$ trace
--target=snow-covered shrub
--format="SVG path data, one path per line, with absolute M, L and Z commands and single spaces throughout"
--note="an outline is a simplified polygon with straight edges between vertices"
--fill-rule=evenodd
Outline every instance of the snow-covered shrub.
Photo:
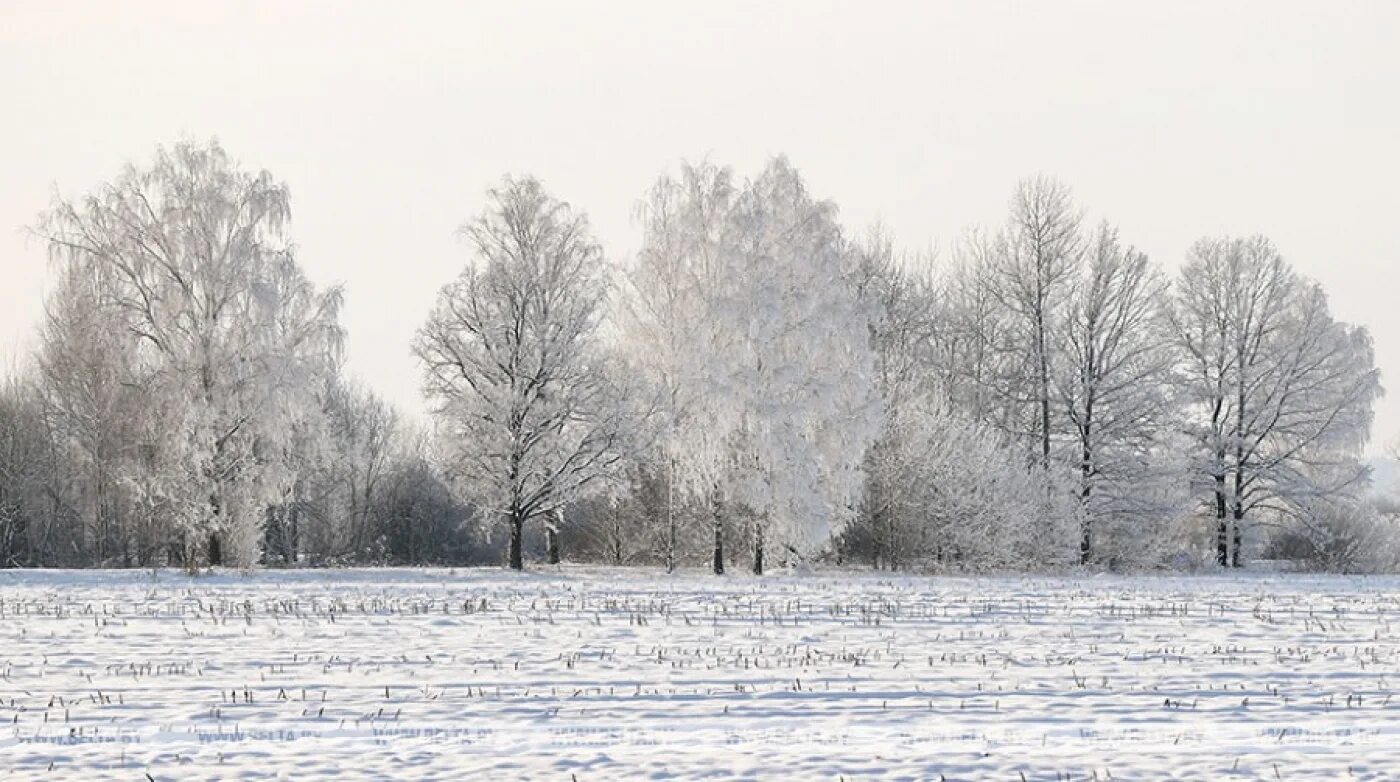
M 1289 526 L 1274 537 L 1267 552 L 1269 558 L 1297 561 L 1309 569 L 1331 572 L 1354 573 L 1396 572 L 1400 565 L 1400 508 L 1392 498 L 1379 498 L 1353 502 L 1318 503 L 1298 515 Z
M 932 396 L 906 406 L 891 424 L 895 435 L 874 451 L 869 470 L 879 490 L 868 494 L 862 520 L 842 541 L 852 556 L 881 537 L 887 549 L 900 551 L 900 560 L 890 566 L 917 565 L 939 569 L 996 570 L 1060 566 L 1073 562 L 1080 512 L 1069 471 L 1041 469 L 1015 442 L 988 426 L 974 422 L 938 396 Z

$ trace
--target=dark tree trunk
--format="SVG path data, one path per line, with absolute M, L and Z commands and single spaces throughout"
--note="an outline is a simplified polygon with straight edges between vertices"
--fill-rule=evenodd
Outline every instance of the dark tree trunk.
M 1081 428 L 1081 435 L 1083 439 L 1081 469 L 1081 511 L 1083 515 L 1081 521 L 1080 564 L 1085 565 L 1090 562 L 1092 555 L 1091 518 L 1089 512 L 1089 502 L 1092 490 L 1091 480 L 1093 473 L 1093 454 L 1090 442 L 1090 423 L 1092 419 L 1093 401 L 1091 396 L 1086 404 L 1085 423 Z
M 299 546 L 299 523 L 300 515 L 298 507 L 294 506 L 290 512 L 290 516 L 288 549 L 287 553 L 288 557 L 288 564 L 294 565 L 298 562 Z
M 207 564 L 211 567 L 223 565 L 223 555 L 221 541 L 218 532 L 210 532 L 206 544 L 206 556 Z M 209 501 L 211 510 L 211 517 L 214 521 L 213 528 L 218 529 L 222 521 L 222 504 L 219 496 L 217 492 L 210 495 Z M 197 567 L 197 562 L 189 562 L 188 567 L 192 569 Z
M 1089 483 L 1090 469 L 1088 462 L 1088 452 L 1086 448 L 1085 456 L 1086 460 L 1083 469 L 1083 484 L 1081 492 L 1081 510 L 1083 514 L 1081 518 L 1080 565 L 1087 565 L 1092 557 L 1092 520 L 1088 511 L 1088 504 L 1091 494 L 1091 487 Z
M 714 574 L 723 575 L 725 571 L 724 560 L 722 502 L 718 487 L 716 487 L 713 502 L 713 554 L 712 565 Z
M 133 535 L 128 531 L 123 534 L 119 543 L 121 550 L 122 562 L 124 568 L 129 568 L 133 566 L 134 558 L 132 547 L 133 543 L 132 539 Z M 117 525 L 118 529 L 123 529 L 126 525 L 120 515 L 117 516 Z
M 666 571 L 669 575 L 674 572 L 676 564 L 677 542 L 677 527 L 674 509 L 675 500 L 674 493 L 675 459 L 668 460 L 667 485 L 667 527 L 668 531 L 666 555 Z
M 1247 428 L 1245 422 L 1246 395 L 1245 372 L 1246 362 L 1242 352 L 1238 361 L 1238 375 L 1236 417 L 1237 422 L 1234 435 L 1235 446 L 1233 513 L 1233 546 L 1231 554 L 1231 567 L 1238 568 L 1240 564 L 1240 554 L 1243 520 L 1245 513 L 1243 502 L 1243 486 L 1246 467 L 1245 433 Z
M 1036 349 L 1038 368 L 1039 423 L 1042 457 L 1042 467 L 1048 470 L 1050 463 L 1051 446 L 1050 439 L 1050 419 L 1049 374 L 1044 303 L 1047 295 L 1044 289 L 1044 284 L 1039 278 L 1042 273 L 1038 270 L 1041 265 L 1038 260 L 1035 322 L 1036 332 Z
M 716 520 L 714 531 L 714 539 L 713 558 L 712 565 L 714 574 L 719 575 L 723 575 L 725 571 L 724 558 L 723 536 L 722 527 L 718 520 Z
M 512 511 L 510 518 L 510 529 L 511 533 L 509 545 L 509 557 L 508 564 L 511 570 L 523 571 L 523 555 L 522 548 L 523 520 L 518 511 Z
M 1229 524 L 1225 491 L 1225 475 L 1216 475 L 1215 480 L 1215 489 L 1217 532 L 1217 545 L 1216 558 L 1218 566 L 1225 567 L 1229 565 Z
M 1091 521 L 1087 514 L 1081 520 L 1080 565 L 1087 565 L 1090 561 L 1092 557 L 1091 532 Z M 1086 495 L 1084 499 L 1088 499 Z
M 621 566 L 625 564 L 626 554 L 627 536 L 630 531 L 618 514 L 613 513 L 607 527 L 606 546 L 611 564 Z
M 878 570 L 882 568 L 882 530 L 878 510 L 872 510 L 870 514 L 870 521 L 868 527 L 868 537 L 870 564 L 873 569 Z
M 673 515 L 668 523 L 668 535 L 666 559 L 666 572 L 669 574 L 675 572 L 676 562 L 677 531 Z
M 560 552 L 558 531 L 553 527 L 546 528 L 547 554 L 547 558 L 548 564 L 557 565 L 560 563 Z
M 764 549 L 763 528 L 760 523 L 755 526 L 753 557 L 753 573 L 756 575 L 762 575 L 764 571 Z
M 1242 523 L 1244 512 L 1241 505 L 1236 504 L 1234 511 L 1233 547 L 1231 551 L 1231 567 L 1238 569 L 1241 565 L 1242 531 L 1243 524 Z

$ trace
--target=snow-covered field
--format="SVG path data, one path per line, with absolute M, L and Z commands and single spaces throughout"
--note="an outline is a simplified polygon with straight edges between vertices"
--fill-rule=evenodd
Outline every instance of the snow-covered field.
M 378 570 L 267 572 L 189 578 L 169 572 L 0 572 L 0 779 L 509 779 L 610 780 L 622 778 L 907 779 L 1388 779 L 1400 773 L 1400 641 L 1400 580 L 1283 576 L 1147 578 L 924 578 L 855 574 L 721 578 L 592 568 L 515 575 L 495 570 Z

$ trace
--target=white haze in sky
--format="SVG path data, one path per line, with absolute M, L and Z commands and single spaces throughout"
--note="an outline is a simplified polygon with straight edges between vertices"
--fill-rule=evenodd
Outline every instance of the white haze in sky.
M 686 158 L 704 158 L 754 173 L 768 156 L 786 152 L 818 195 L 835 200 L 852 231 L 881 220 L 905 249 L 948 249 L 968 227 L 999 222 L 1017 179 L 1043 171 L 1068 182 L 1091 219 L 1116 221 L 1125 238 L 1174 271 L 1195 237 L 1226 232 L 1268 234 L 1297 269 L 1325 283 L 1337 317 L 1370 326 L 1388 383 L 1400 386 L 1400 58 L 1400 3 L 655 3 L 185 3 L 95 4 L 10 1 L 0 7 L 0 360 L 11 366 L 31 347 L 50 273 L 43 246 L 23 233 L 56 189 L 73 197 L 114 176 L 126 160 L 148 160 L 156 144 L 217 136 L 234 157 L 290 183 L 299 260 L 318 283 L 344 282 L 350 369 L 407 411 L 423 410 L 409 342 L 437 292 L 467 260 L 453 230 L 482 207 L 484 191 L 507 172 L 537 174 L 554 194 L 586 210 L 612 259 L 623 259 L 639 243 L 633 207 L 658 174 Z M 1400 436 L 1400 393 L 1379 403 L 1372 453 Z

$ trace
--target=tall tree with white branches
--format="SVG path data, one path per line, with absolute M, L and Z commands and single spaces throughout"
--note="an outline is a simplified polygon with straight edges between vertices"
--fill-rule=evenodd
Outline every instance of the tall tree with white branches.
M 1368 437 L 1373 404 L 1381 391 L 1368 331 L 1334 320 L 1320 285 L 1298 276 L 1265 237 L 1203 239 L 1194 245 L 1177 284 L 1171 324 L 1189 377 L 1190 429 L 1200 447 L 1196 469 L 1208 479 L 1216 527 L 1216 560 L 1222 566 L 1239 566 L 1245 525 L 1255 512 L 1288 518 L 1328 500 L 1353 498 L 1364 482 L 1366 473 L 1358 454 Z
M 75 203 L 59 199 L 42 218 L 38 230 L 69 274 L 92 280 L 100 306 L 116 316 L 135 341 L 135 361 L 150 383 L 148 403 L 164 423 L 165 436 L 144 449 L 164 465 L 163 501 L 182 530 L 185 564 L 256 564 L 265 512 L 291 477 L 279 453 L 293 421 L 305 413 L 309 389 L 338 366 L 340 290 L 319 291 L 302 275 L 285 232 L 290 218 L 288 190 L 265 171 L 250 173 L 240 168 L 218 144 L 183 143 L 159 150 L 148 168 L 129 167 L 114 181 Z
M 1069 425 L 1074 460 L 1078 465 L 1083 511 L 1079 550 L 1081 564 L 1093 559 L 1095 528 L 1111 521 L 1159 516 L 1166 510 L 1152 500 L 1162 494 L 1147 484 L 1163 477 L 1158 454 L 1174 424 L 1170 376 L 1174 360 L 1163 316 L 1168 283 L 1146 255 L 1121 243 L 1116 230 L 1105 224 L 1092 235 L 1056 337 L 1061 366 L 1056 376 L 1057 402 Z
M 638 208 L 644 243 L 625 273 L 621 312 L 621 333 L 630 364 L 646 382 L 655 398 L 655 459 L 661 463 L 665 486 L 664 557 L 668 572 L 676 568 L 682 514 L 678 511 L 684 500 L 702 497 L 719 507 L 722 503 L 718 453 L 705 447 L 706 405 L 715 403 L 704 381 L 707 360 L 722 337 L 718 322 L 710 318 L 713 296 L 727 271 L 722 257 L 724 230 L 737 190 L 729 171 L 711 164 L 683 165 L 679 177 L 661 176 Z M 713 516 L 711 565 L 716 573 L 723 573 L 725 557 L 722 517 L 717 511 Z
M 608 476 L 623 454 L 621 446 L 629 436 L 620 387 L 609 371 L 599 332 L 609 291 L 601 250 L 591 237 L 585 217 L 547 194 L 536 179 L 507 179 L 490 193 L 489 207 L 460 230 L 476 256 L 455 281 L 442 289 L 434 309 L 415 339 L 414 351 L 424 366 L 424 386 L 442 430 L 451 441 L 456 470 L 491 515 L 505 520 L 509 534 L 508 565 L 515 570 L 523 569 L 523 527 L 528 521 L 550 514 Z
M 826 541 L 853 515 L 863 480 L 861 462 L 879 427 L 879 400 L 873 385 L 873 359 L 868 333 L 869 309 L 855 291 L 848 248 L 831 203 L 812 199 L 795 168 L 779 157 L 743 188 L 731 188 L 732 177 L 724 169 L 690 170 L 675 187 L 661 185 L 675 218 L 650 231 L 646 253 L 664 254 L 680 267 L 667 274 L 687 285 L 686 302 L 698 308 L 687 345 L 684 381 L 696 426 L 684 428 L 684 443 L 674 447 L 696 473 L 711 478 L 724 499 L 751 512 L 752 568 L 762 573 L 768 545 L 801 558 Z M 715 570 L 723 570 L 717 506 Z M 653 194 L 653 215 L 663 215 Z
M 1083 241 L 1080 230 L 1082 214 L 1073 202 L 1068 188 L 1054 179 L 1039 177 L 1020 182 L 1013 198 L 1006 228 L 984 265 L 987 288 L 1018 325 L 1013 335 L 1012 351 L 1019 360 L 1014 376 L 1025 376 L 1031 379 L 1029 393 L 1017 382 L 1006 385 L 1007 402 L 1030 406 L 1029 424 L 1021 434 L 1030 436 L 1043 467 L 1049 469 L 1055 430 L 1052 380 L 1055 369 L 1055 333 L 1081 260 Z

